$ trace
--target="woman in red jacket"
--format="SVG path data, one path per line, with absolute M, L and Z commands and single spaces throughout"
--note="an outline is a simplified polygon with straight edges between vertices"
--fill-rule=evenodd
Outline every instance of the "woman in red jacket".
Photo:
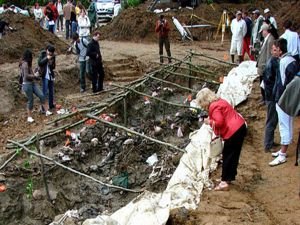
M 244 139 L 246 135 L 247 130 L 245 121 L 243 117 L 238 113 L 234 109 L 227 101 L 220 98 L 212 91 L 208 88 L 204 88 L 198 92 L 197 97 L 197 102 L 200 107 L 208 112 L 209 118 L 204 119 L 204 123 L 208 124 L 214 128 L 215 135 L 220 135 L 224 141 L 223 157 L 222 172 L 222 179 L 220 183 L 216 186 L 215 190 L 220 191 L 228 190 L 230 182 L 234 180 L 237 174 L 237 170 L 240 154 Z

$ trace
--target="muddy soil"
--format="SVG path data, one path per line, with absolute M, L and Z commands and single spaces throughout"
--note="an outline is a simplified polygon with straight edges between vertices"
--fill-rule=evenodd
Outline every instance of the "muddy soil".
M 294 166 L 297 133 L 300 129 L 300 119 L 294 119 L 294 141 L 289 150 L 288 163 L 272 168 L 268 166 L 271 156 L 263 152 L 263 141 L 265 114 L 265 107 L 258 107 L 257 103 L 260 97 L 258 82 L 256 82 L 252 93 L 247 101 L 236 109 L 246 118 L 249 126 L 249 132 L 243 149 L 237 178 L 229 192 L 217 192 L 205 190 L 198 209 L 194 211 L 179 209 L 172 212 L 169 224 L 183 224 L 187 225 L 210 224 L 300 224 L 299 217 L 300 212 L 299 195 L 299 167 Z M 79 209 L 82 217 L 93 217 L 107 210 L 111 212 L 124 205 L 136 195 L 117 191 L 112 191 L 90 182 L 48 163 L 46 172 L 52 201 L 48 202 L 41 177 L 39 162 L 37 158 L 24 154 L 19 156 L 0 172 L 5 174 L 8 189 L 4 192 L 0 192 L 1 206 L 0 224 L 48 224 L 58 215 L 69 209 Z M 116 175 L 119 175 L 124 169 L 130 172 L 129 180 L 130 188 L 146 188 L 153 191 L 161 191 L 168 182 L 167 175 L 171 174 L 181 156 L 134 138 L 135 147 L 130 149 L 130 154 L 123 154 L 129 150 L 118 146 L 126 140 L 111 141 L 113 148 L 118 150 L 114 154 L 125 161 L 124 164 L 111 161 L 103 167 L 94 167 L 111 153 L 104 145 L 112 139 L 119 137 L 114 129 L 107 131 L 101 126 L 90 126 L 94 128 L 87 133 L 79 128 L 71 132 L 84 133 L 86 138 L 85 148 L 73 152 L 63 147 L 66 140 L 65 132 L 46 140 L 46 153 L 61 161 L 58 151 L 74 159 L 66 164 L 108 182 Z M 106 74 L 105 89 L 113 89 L 112 83 L 123 84 L 159 67 L 158 46 L 153 42 L 156 38 L 152 31 L 156 18 L 140 9 L 121 16 L 117 24 L 112 23 L 100 29 L 103 33 L 101 44 Z M 23 35 L 0 43 L 0 54 L 11 46 L 19 51 L 0 58 L 4 64 L 0 65 L 1 96 L 0 121 L 0 131 L 2 135 L 0 139 L 0 164 L 10 157 L 12 150 L 5 148 L 7 139 L 19 140 L 57 125 L 48 125 L 46 123 L 60 117 L 57 115 L 47 118 L 39 114 L 39 103 L 35 101 L 34 124 L 26 124 L 25 98 L 17 89 L 18 64 L 17 59 L 21 56 L 22 48 L 33 46 L 25 44 L 20 45 Z M 56 103 L 69 110 L 74 107 L 81 108 L 103 101 L 113 96 L 109 91 L 94 96 L 89 88 L 85 94 L 79 93 L 78 68 L 74 56 L 59 54 L 57 61 Z M 179 59 L 183 58 L 190 49 L 208 54 L 221 59 L 228 59 L 229 40 L 227 38 L 223 46 L 218 41 L 182 42 L 174 27 L 171 36 L 171 47 L 172 55 Z M 299 29 L 298 2 L 270 1 L 272 2 L 257 1 L 259 8 L 271 7 L 280 24 L 289 16 L 293 17 L 297 23 L 295 29 Z M 153 132 L 153 122 L 162 118 L 156 118 L 154 109 L 148 110 L 149 114 L 144 114 L 142 108 L 130 108 L 129 124 L 136 126 L 145 124 L 145 131 L 149 133 Z M 145 164 L 145 159 L 153 153 L 153 149 L 157 149 L 159 156 L 163 158 L 169 170 L 162 174 L 161 179 L 149 181 L 148 176 L 151 172 Z M 219 17 L 215 17 L 215 11 L 209 6 L 205 6 L 196 14 L 206 19 L 212 19 L 218 24 Z M 177 145 L 184 146 L 189 129 L 187 129 L 183 139 L 174 138 L 174 131 L 169 131 L 164 138 Z M 214 5 L 220 14 L 225 7 L 231 11 L 243 8 L 250 9 L 253 5 L 225 5 Z M 218 66 L 213 68 L 209 60 L 202 59 L 202 63 L 207 63 L 209 68 L 214 69 L 219 76 L 226 74 L 227 68 Z M 37 49 L 45 46 L 49 33 L 38 39 Z M 122 121 L 122 106 L 118 105 L 111 113 L 120 115 L 115 119 Z M 101 142 L 96 147 L 91 145 L 90 140 L 95 133 Z M 123 32 L 121 37 L 112 31 L 113 26 Z M 137 121 L 135 115 L 141 115 L 149 120 Z M 220 170 L 211 176 L 215 180 L 220 177 Z M 147 15 L 139 24 L 135 17 Z M 27 197 L 28 191 L 35 193 L 33 198 Z M 174 99 L 181 101 L 188 96 L 181 96 Z M 84 114 L 69 121 L 72 122 L 82 118 Z M 125 26 L 122 22 L 131 24 L 131 29 Z M 276 142 L 279 142 L 279 134 L 276 130 Z M 190 14 L 189 10 L 186 16 L 187 24 Z M 125 81 L 117 79 L 121 77 L 126 77 Z M 125 132 L 122 137 L 130 138 Z M 64 42 L 58 49 L 64 49 Z M 166 112 L 174 116 L 175 112 Z M 168 13 L 168 18 L 174 14 Z M 197 125 L 193 119 L 193 126 Z M 52 40 L 57 43 L 56 37 Z M 118 199 L 117 203 L 113 200 Z
M 184 210 L 174 212 L 170 224 L 246 224 L 250 223 L 259 224 L 299 224 L 298 217 L 299 209 L 299 168 L 294 166 L 295 150 L 295 142 L 290 147 L 288 162 L 279 167 L 271 168 L 266 164 L 272 159 L 269 155 L 264 153 L 262 145 L 263 130 L 265 115 L 265 107 L 256 107 L 259 99 L 259 90 L 257 82 L 248 101 L 242 104 L 238 109 L 245 117 L 249 125 L 249 131 L 242 155 L 238 178 L 229 192 L 221 193 L 205 190 L 199 207 L 196 211 L 188 212 Z M 38 162 L 31 164 L 32 168 L 24 169 L 24 164 L 29 157 L 25 155 L 8 165 L 8 170 L 0 171 L 6 173 L 9 186 L 8 192 L 1 193 L 2 198 L 19 212 L 5 224 L 15 224 L 11 221 L 21 221 L 25 224 L 40 224 L 49 222 L 57 215 L 64 212 L 63 210 L 76 208 L 80 210 L 83 216 L 92 217 L 108 208 L 115 209 L 123 205 L 133 197 L 131 194 L 123 194 L 119 192 L 111 192 L 108 196 L 101 194 L 101 187 L 92 185 L 84 179 L 49 165 L 50 183 L 54 182 L 58 185 L 50 186 L 51 193 L 57 201 L 54 208 L 51 203 L 47 203 L 42 181 L 34 182 L 37 199 L 27 199 L 26 194 L 26 187 L 30 173 L 39 176 L 39 169 Z M 12 150 L 3 150 L 7 138 L 20 139 L 40 130 L 47 129 L 46 122 L 58 116 L 46 119 L 35 111 L 34 115 L 37 123 L 28 125 L 26 122 L 25 99 L 20 98 L 12 111 L 4 116 L 2 123 L 1 130 L 5 135 L 2 141 L 2 157 Z M 152 66 L 158 66 L 157 48 L 156 44 L 139 44 L 105 41 L 101 42 L 103 50 L 103 58 L 109 62 L 115 59 L 136 57 L 142 62 Z M 76 74 L 67 73 L 61 77 L 71 76 L 72 84 L 68 78 L 58 86 L 56 94 L 57 101 L 68 109 L 73 105 L 78 106 L 105 99 L 111 95 L 105 93 L 94 96 L 90 94 L 90 90 L 85 94 L 79 94 L 76 81 Z M 187 48 L 211 54 L 222 59 L 226 51 L 226 47 L 222 47 L 220 44 L 203 42 L 199 48 L 199 43 L 194 43 L 189 46 L 185 44 L 172 44 L 173 55 L 178 58 L 185 56 Z M 92 160 L 99 161 L 101 157 L 95 152 L 71 165 L 88 173 L 90 165 L 94 165 Z M 149 186 L 144 183 L 148 187 L 153 187 L 157 192 L 166 185 L 167 179 Z M 66 135 L 62 134 L 51 143 L 64 143 Z M 63 60 L 58 60 L 58 67 L 67 65 L 68 58 L 61 56 Z M 99 175 L 106 180 L 121 171 L 116 166 L 115 172 L 104 177 Z M 116 206 L 111 200 L 112 196 L 123 200 Z M 4 64 L 0 68 L 12 68 L 17 64 Z M 299 118 L 295 122 L 295 132 L 299 130 Z M 82 206 L 83 201 L 81 195 L 90 203 Z M 216 179 L 221 175 L 219 170 L 212 178 Z M 18 196 L 19 205 L 13 200 L 13 196 Z M 101 151 L 102 158 L 107 155 L 108 151 Z M 143 160 L 153 152 L 149 151 L 143 156 Z M 216 44 L 219 51 L 215 52 L 211 50 Z M 146 178 L 136 175 L 140 181 Z M 11 214 L 9 209 L 3 215 Z M 137 125 L 137 121 L 132 120 L 131 123 Z M 275 138 L 279 142 L 278 131 Z M 106 88 L 109 88 L 109 80 L 106 84 Z M 5 215 L 1 221 L 6 221 Z M 59 179 L 62 175 L 66 179 Z M 35 109 L 38 110 L 38 102 Z M 175 157 L 173 161 L 178 162 Z M 19 175 L 15 176 L 17 170 Z

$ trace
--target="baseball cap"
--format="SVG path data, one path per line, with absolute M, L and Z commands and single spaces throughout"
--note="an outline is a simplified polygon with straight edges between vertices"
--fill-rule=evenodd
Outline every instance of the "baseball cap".
M 270 12 L 269 8 L 266 8 L 264 11 L 264 13 L 266 13 Z
M 237 15 L 242 14 L 242 12 L 241 11 L 237 11 L 236 14 Z
M 254 14 L 260 14 L 260 11 L 257 9 L 252 12 Z
M 268 24 L 263 24 L 260 29 L 259 32 L 260 33 L 264 30 L 269 30 L 270 28 Z

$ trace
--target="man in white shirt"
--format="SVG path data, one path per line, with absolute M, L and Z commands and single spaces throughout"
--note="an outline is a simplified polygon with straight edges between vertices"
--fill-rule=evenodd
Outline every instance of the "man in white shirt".
M 265 18 L 266 19 L 268 19 L 272 25 L 273 25 L 276 30 L 278 29 L 276 21 L 274 17 L 272 16 L 269 8 L 267 8 L 264 10 Z
M 292 23 L 290 20 L 286 20 L 283 25 L 285 32 L 279 37 L 282 38 L 283 38 L 287 40 L 287 49 L 288 53 L 292 55 L 299 64 L 300 46 L 300 40 L 297 32 L 294 32 L 289 29 L 292 27 Z
M 239 10 L 236 14 L 236 18 L 232 20 L 231 27 L 232 37 L 230 51 L 232 61 L 234 64 L 234 56 L 237 52 L 237 54 L 239 58 L 239 62 L 242 62 L 242 53 L 243 43 L 243 39 L 247 32 L 247 28 L 246 24 L 244 20 L 242 20 L 242 12 L 240 11 Z

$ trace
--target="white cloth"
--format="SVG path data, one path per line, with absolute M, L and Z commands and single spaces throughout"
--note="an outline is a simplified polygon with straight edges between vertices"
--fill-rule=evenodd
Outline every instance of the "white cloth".
M 280 63 L 279 68 L 280 74 L 282 85 L 286 84 L 285 83 L 286 76 L 285 73 L 287 66 L 294 61 L 296 60 L 291 56 L 286 54 L 284 54 L 280 60 Z
M 231 55 L 235 55 L 236 54 L 240 56 L 242 55 L 243 41 L 244 40 L 238 40 L 232 39 L 231 42 L 230 53 Z
M 37 9 L 34 9 L 34 12 L 35 20 L 39 20 L 43 17 L 43 13 L 41 8 Z
M 294 32 L 288 29 L 286 29 L 284 33 L 279 37 L 287 40 L 287 46 L 288 54 L 289 52 L 292 56 L 299 55 L 300 53 L 300 40 L 298 35 L 297 32 Z
M 231 27 L 232 36 L 232 40 L 243 40 L 243 37 L 246 35 L 247 31 L 247 27 L 245 21 L 241 19 L 241 20 L 238 21 L 236 18 L 232 20 Z
M 88 17 L 89 16 L 83 16 L 85 17 L 79 16 L 78 19 L 79 33 L 79 37 L 86 37 L 90 35 L 90 21 Z
M 275 29 L 279 29 L 277 27 L 277 23 L 274 17 L 272 16 L 270 16 L 269 19 L 270 23 L 274 26 Z
M 280 108 L 278 104 L 276 104 L 276 109 L 278 116 L 278 120 L 279 130 L 281 141 L 281 145 L 287 145 L 291 144 L 293 135 L 293 118 L 287 114 Z
M 63 8 L 62 3 L 57 2 L 57 7 L 56 5 L 58 13 L 59 15 L 63 15 Z
M 264 19 L 262 15 L 260 15 L 255 21 L 254 19 L 252 31 L 252 36 L 253 44 L 259 42 L 259 40 L 257 38 L 259 31 L 260 27 L 259 26 L 261 22 L 260 21 Z

